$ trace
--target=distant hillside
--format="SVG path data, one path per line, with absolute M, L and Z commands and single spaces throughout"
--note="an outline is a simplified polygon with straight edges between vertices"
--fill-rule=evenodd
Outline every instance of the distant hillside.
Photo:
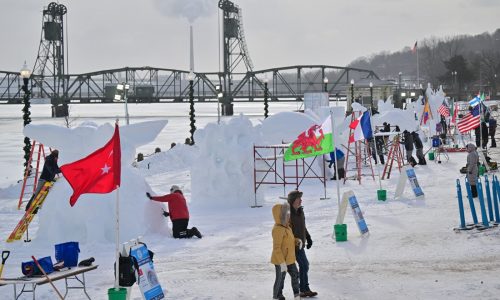
M 447 85 L 449 89 L 465 92 L 481 89 L 496 95 L 497 87 L 500 91 L 500 29 L 491 34 L 487 32 L 473 36 L 469 35 L 460 35 L 442 38 L 432 37 L 418 42 L 419 70 L 420 83 L 431 82 L 435 87 L 439 84 Z M 366 57 L 359 57 L 348 66 L 374 70 L 382 79 L 398 79 L 398 73 L 402 72 L 404 82 L 415 83 L 417 74 L 416 55 L 409 46 L 393 53 L 383 52 Z

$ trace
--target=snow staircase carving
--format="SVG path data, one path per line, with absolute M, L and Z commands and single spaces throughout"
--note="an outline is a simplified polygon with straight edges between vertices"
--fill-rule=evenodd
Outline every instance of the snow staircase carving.
M 36 190 L 41 167 L 44 165 L 40 166 L 40 162 L 41 158 L 45 159 L 45 150 L 43 144 L 33 141 L 31 148 L 29 159 L 25 169 L 23 178 L 23 182 L 19 199 L 17 209 L 20 210 L 23 203 L 28 201 L 33 195 Z M 35 164 L 34 168 L 32 164 Z

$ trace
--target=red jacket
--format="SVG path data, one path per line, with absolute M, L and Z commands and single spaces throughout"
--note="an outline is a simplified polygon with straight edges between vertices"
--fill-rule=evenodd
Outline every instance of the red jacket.
M 187 205 L 186 200 L 182 194 L 178 192 L 173 193 L 162 196 L 152 196 L 152 200 L 160 202 L 167 202 L 171 220 L 184 219 L 189 219 L 189 213 Z

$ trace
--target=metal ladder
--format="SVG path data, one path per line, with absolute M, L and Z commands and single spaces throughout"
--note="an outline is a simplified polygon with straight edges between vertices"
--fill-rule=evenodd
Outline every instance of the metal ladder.
M 19 199 L 17 209 L 20 210 L 23 203 L 28 201 L 33 195 L 36 190 L 41 167 L 40 162 L 41 158 L 45 159 L 45 150 L 43 144 L 33 141 L 31 148 L 29 159 L 25 169 L 24 174 L 23 182 Z M 33 168 L 32 164 L 35 164 L 35 167 Z

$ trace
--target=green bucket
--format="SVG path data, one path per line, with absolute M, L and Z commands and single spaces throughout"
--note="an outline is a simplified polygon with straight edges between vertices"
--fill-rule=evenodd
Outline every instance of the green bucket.
M 428 153 L 428 156 L 429 160 L 434 160 L 435 156 L 434 155 L 434 151 L 433 153 L 432 151 Z
M 334 229 L 336 240 L 337 242 L 346 241 L 347 241 L 347 225 L 345 224 L 336 224 L 334 225 Z
M 387 198 L 387 191 L 382 189 L 381 190 L 377 190 L 377 196 L 378 200 L 383 201 L 385 201 Z
M 479 176 L 480 176 L 484 175 L 486 171 L 486 167 L 484 165 L 480 165 L 479 168 Z
M 125 288 L 120 288 L 117 290 L 114 289 L 116 288 L 111 288 L 109 289 L 108 290 L 108 300 L 126 300 L 127 296 L 127 289 Z

